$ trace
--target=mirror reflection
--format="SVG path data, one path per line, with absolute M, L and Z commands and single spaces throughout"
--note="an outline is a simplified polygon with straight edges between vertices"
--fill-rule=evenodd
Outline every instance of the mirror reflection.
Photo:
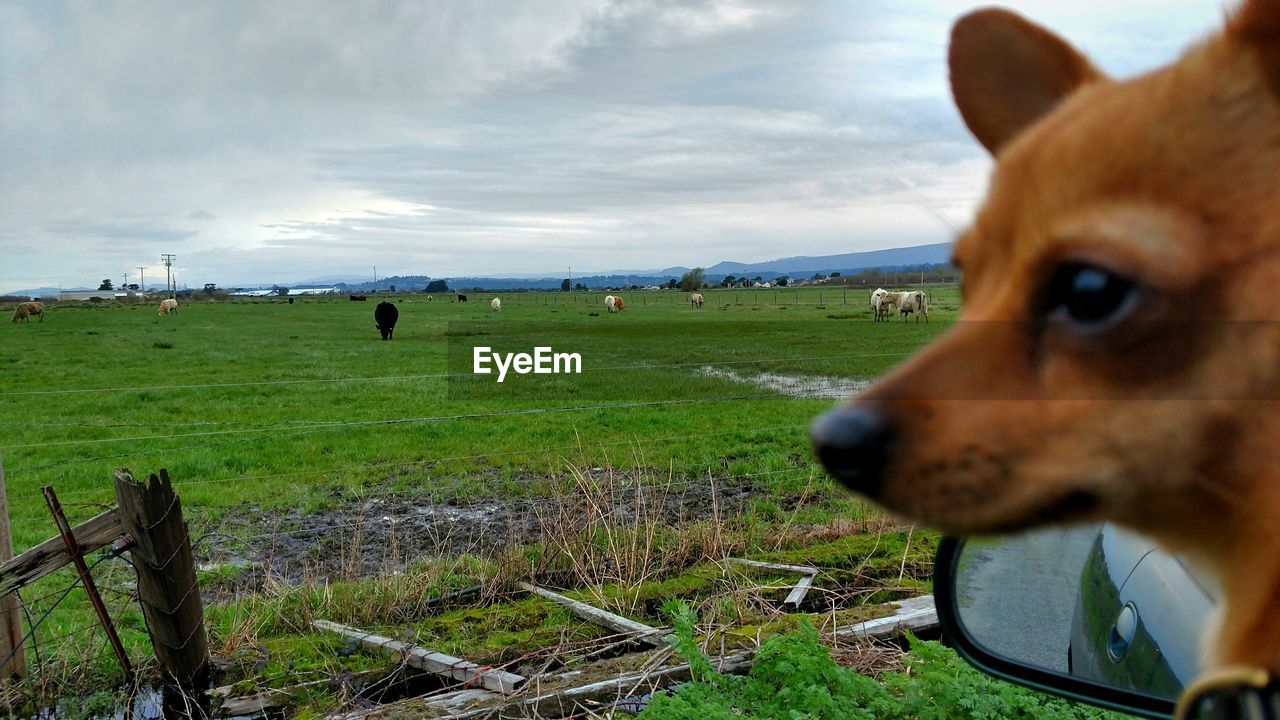
M 1117 687 L 1173 699 L 1196 672 L 1197 643 L 1218 594 L 1211 581 L 1183 561 L 1160 550 L 1148 539 L 1107 524 L 1067 529 L 1052 529 L 1006 538 L 968 540 L 961 549 L 954 572 L 959 620 L 973 640 L 988 652 L 1020 664 L 1080 677 Z

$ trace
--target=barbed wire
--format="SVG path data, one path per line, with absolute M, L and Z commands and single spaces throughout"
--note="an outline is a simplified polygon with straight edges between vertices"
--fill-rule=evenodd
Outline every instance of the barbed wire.
M 608 403 L 589 405 L 531 408 L 487 412 L 461 413 L 450 415 L 411 417 L 358 421 L 336 421 L 319 423 L 304 430 L 324 430 L 404 424 L 419 424 L 499 417 L 650 407 L 658 407 L 779 397 L 788 397 L 779 393 L 756 393 L 752 394 L 685 399 Z M 12 450 L 25 448 L 133 442 L 269 432 L 278 432 L 280 428 L 266 427 L 244 429 L 115 438 L 102 438 L 79 440 L 50 441 L 0 446 L 0 450 Z
M 424 419 L 406 418 L 358 423 L 365 426 L 376 427 L 444 422 L 452 420 L 479 419 L 494 417 L 564 413 L 593 410 L 623 409 L 641 407 L 654 407 L 719 402 L 728 402 L 751 399 L 788 398 L 794 397 L 785 393 L 760 393 L 748 395 L 624 404 L 613 404 L 556 408 L 540 408 L 489 413 L 460 414 L 453 416 L 438 416 Z M 36 465 L 19 466 L 10 468 L 10 473 L 27 472 L 70 465 L 83 464 L 104 460 L 140 457 L 154 454 L 213 448 L 258 441 L 257 435 L 219 442 L 199 443 L 174 447 L 155 447 L 108 455 L 73 458 Z M 310 428 L 291 433 L 290 437 L 296 438 L 319 433 L 347 429 L 348 425 L 337 425 L 314 429 Z M 0 450 L 11 449 L 19 446 L 0 446 Z M 169 440 L 181 436 L 168 436 Z M 155 439 L 166 439 L 165 435 Z
M 80 580 L 78 576 L 66 589 L 60 592 L 58 598 L 34 623 L 28 622 L 29 629 L 18 642 L 14 643 L 14 647 L 7 656 L 0 660 L 0 668 L 8 665 L 27 642 L 33 638 L 36 632 L 54 611 L 70 594 L 74 589 L 80 586 Z M 96 624 L 90 624 L 64 635 L 46 639 L 46 643 L 50 643 L 73 636 L 81 634 L 90 629 L 97 628 Z M 99 565 L 113 556 L 105 553 L 89 566 L 88 571 L 92 572 Z
M 803 429 L 808 425 L 797 423 L 711 432 L 687 433 L 648 438 L 637 437 L 624 440 L 588 443 L 581 442 L 570 445 L 544 446 L 514 450 L 495 451 L 444 456 L 415 460 L 333 466 L 319 470 L 305 470 L 276 473 L 232 476 L 199 480 L 175 481 L 175 487 L 185 488 L 195 486 L 249 482 L 310 475 L 318 476 L 377 469 L 407 468 L 432 465 L 450 462 L 534 455 L 563 459 L 561 453 L 576 450 L 613 447 L 645 445 L 737 435 L 751 435 L 779 430 Z M 110 486 L 60 492 L 60 498 L 75 498 L 91 494 L 112 492 Z M 113 459 L 133 456 L 133 453 L 81 460 L 87 462 L 93 459 Z
M 136 392 L 203 389 L 282 386 L 333 383 L 387 382 L 468 377 L 475 377 L 473 372 L 447 372 L 391 376 L 364 376 L 340 378 L 324 378 L 264 380 L 222 383 L 202 383 L 144 386 L 127 386 L 88 388 L 71 388 L 0 392 L 0 397 L 87 394 L 114 392 Z M 584 366 L 581 372 L 614 372 L 622 370 L 654 370 L 698 367 L 824 360 L 865 359 L 908 356 L 912 351 L 890 353 L 865 353 L 744 359 L 725 361 L 693 361 L 660 364 L 648 363 L 594 367 Z

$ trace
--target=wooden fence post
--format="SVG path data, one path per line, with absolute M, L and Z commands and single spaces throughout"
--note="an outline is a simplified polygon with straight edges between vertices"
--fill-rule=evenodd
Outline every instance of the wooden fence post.
M 182 685 L 201 685 L 207 678 L 209 656 L 203 618 L 203 605 L 196 577 L 187 526 L 182 517 L 181 505 L 166 470 L 162 468 L 159 477 L 152 473 L 147 483 L 137 483 L 127 469 L 115 473 L 115 486 L 119 515 L 123 528 L 135 541 L 129 552 L 138 575 L 138 594 L 149 629 L 157 660 L 165 677 Z
M 23 639 L 24 635 L 17 594 L 11 593 L 0 598 L 0 681 L 12 677 L 24 678 L 27 672 Z M 0 457 L 0 565 L 13 558 L 13 551 L 2 459 Z

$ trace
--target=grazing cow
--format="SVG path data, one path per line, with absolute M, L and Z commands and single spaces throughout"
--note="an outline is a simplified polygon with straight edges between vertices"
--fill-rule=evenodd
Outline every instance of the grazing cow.
M 490 303 L 491 307 L 494 312 L 500 312 L 502 304 L 500 298 L 493 298 Z
M 618 312 L 622 312 L 625 308 L 625 303 L 622 297 L 615 297 L 615 305 Z
M 24 322 L 28 320 L 30 316 L 39 316 L 41 323 L 44 319 L 44 305 L 40 302 L 33 301 L 20 303 L 15 309 L 15 313 L 12 322 L 16 323 L 20 320 Z
M 701 293 L 696 293 L 691 295 L 691 303 L 694 308 L 700 309 L 704 302 L 704 297 Z
M 919 291 L 912 291 L 910 292 L 899 293 L 899 299 L 898 306 L 900 315 L 905 319 L 906 315 L 914 313 L 918 323 L 922 315 L 927 323 L 928 321 L 926 293 Z
M 463 303 L 469 302 L 468 301 L 467 296 L 464 294 L 457 294 L 457 301 Z
M 158 308 L 158 315 L 162 316 L 172 314 L 176 314 L 178 307 L 178 303 L 176 299 L 163 299 Z
M 617 312 L 620 308 L 618 306 L 618 299 L 611 295 L 607 295 L 604 300 L 604 304 L 608 312 L 611 313 Z
M 427 295 L 426 297 L 426 301 L 428 302 L 432 302 L 433 301 L 433 297 L 431 295 Z
M 376 327 L 380 330 L 382 341 L 391 340 L 394 329 L 398 319 L 398 310 L 394 304 L 382 300 L 376 307 L 374 315 L 375 317 Z

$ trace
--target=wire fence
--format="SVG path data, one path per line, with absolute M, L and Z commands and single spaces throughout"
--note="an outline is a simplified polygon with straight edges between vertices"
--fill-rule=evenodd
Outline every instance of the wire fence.
M 470 372 L 444 373 L 386 376 L 359 376 L 336 378 L 318 378 L 245 381 L 241 382 L 99 387 L 95 388 L 71 388 L 0 392 L 0 398 L 47 395 L 63 395 L 184 390 L 201 390 L 235 388 L 251 388 L 322 384 L 400 382 L 404 381 L 437 380 L 472 376 Z M 623 370 L 661 370 L 698 368 L 704 366 L 712 367 L 766 365 L 775 363 L 906 357 L 907 352 L 885 353 L 847 353 L 822 355 L 774 356 L 737 360 L 664 363 L 642 363 L 584 368 L 583 372 L 615 372 Z M 23 423 L 7 423 L 0 426 L 23 426 Z M 134 426 L 130 424 L 113 424 L 109 426 Z

